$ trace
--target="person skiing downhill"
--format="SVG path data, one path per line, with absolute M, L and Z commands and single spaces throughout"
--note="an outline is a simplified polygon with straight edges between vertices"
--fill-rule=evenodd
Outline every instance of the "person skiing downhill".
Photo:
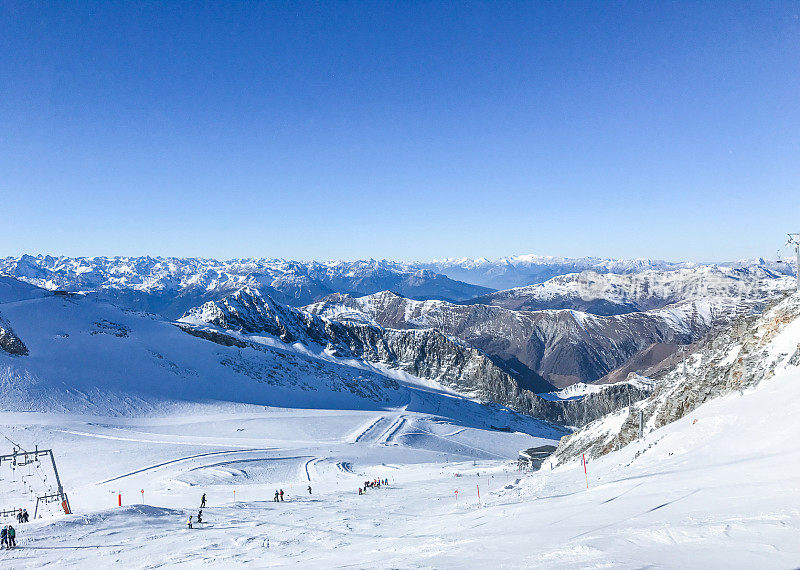
M 197 523 L 202 523 L 202 510 L 201 508 L 198 512 L 197 517 Z
M 0 531 L 0 550 L 4 547 L 8 548 L 8 530 L 6 526 L 4 526 Z
M 8 539 L 9 549 L 15 547 L 16 547 L 15 538 L 15 529 L 10 525 L 8 525 Z
M 278 502 L 279 500 L 279 493 L 276 489 L 274 496 L 274 502 Z
M 200 509 L 205 508 L 206 504 L 206 495 L 207 494 L 203 493 L 201 498 L 201 502 Z
M 307 487 L 309 495 L 313 494 L 312 493 L 312 489 L 310 485 Z
M 281 489 L 279 493 L 280 499 L 280 501 L 284 501 L 284 491 Z
M 187 524 L 189 529 L 191 529 L 193 528 L 192 521 L 192 516 L 190 515 L 188 519 L 188 520 Z

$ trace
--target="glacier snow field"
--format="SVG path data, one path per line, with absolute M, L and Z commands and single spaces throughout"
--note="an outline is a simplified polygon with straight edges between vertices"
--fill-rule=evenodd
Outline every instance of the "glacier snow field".
M 230 567 L 475 568 L 642 568 L 692 568 L 797 567 L 800 562 L 800 479 L 797 474 L 800 467 L 800 376 L 795 369 L 775 376 L 753 390 L 720 398 L 637 442 L 588 464 L 586 475 L 579 462 L 533 473 L 519 473 L 513 460 L 520 449 L 554 441 L 529 435 L 465 426 L 434 416 L 396 408 L 383 411 L 262 408 L 234 412 L 207 406 L 190 414 L 140 418 L 110 418 L 17 412 L 0 414 L 1 431 L 22 445 L 45 442 L 52 447 L 75 514 L 67 516 L 48 511 L 41 519 L 17 526 L 19 549 L 0 552 L 0 566 L 11 568 L 72 567 L 93 568 Z M 7 465 L 2 466 L 4 503 L 19 491 Z M 196 515 L 202 493 L 208 497 L 202 523 L 188 529 L 187 517 Z M 365 480 L 388 479 L 390 485 L 357 494 Z M 285 492 L 285 502 L 272 501 L 279 488 Z

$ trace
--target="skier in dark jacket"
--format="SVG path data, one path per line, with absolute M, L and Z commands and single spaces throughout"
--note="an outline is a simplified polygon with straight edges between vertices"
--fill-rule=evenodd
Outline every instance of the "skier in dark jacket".
M 9 548 L 11 548 L 16 547 L 15 538 L 15 529 L 10 525 L 8 525 L 8 540 Z
M 8 548 L 8 530 L 6 526 L 4 526 L 0 531 L 0 550 L 4 547 Z
M 23 522 L 25 523 L 29 522 L 29 515 L 26 509 L 24 509 L 23 512 Z
M 313 494 L 312 493 L 312 489 L 310 485 L 307 487 L 309 495 Z
M 284 491 L 281 489 L 279 493 L 280 499 L 280 501 L 284 501 Z
M 206 504 L 206 495 L 207 494 L 203 493 L 201 498 L 201 502 L 200 509 L 205 508 Z
M 279 493 L 276 489 L 274 496 L 274 502 L 278 502 L 279 500 Z
M 197 523 L 202 523 L 202 509 L 199 509 L 197 516 Z

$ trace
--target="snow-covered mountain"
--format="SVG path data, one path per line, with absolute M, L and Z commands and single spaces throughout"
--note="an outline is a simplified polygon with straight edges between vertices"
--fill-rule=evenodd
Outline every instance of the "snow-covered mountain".
M 659 308 L 682 301 L 721 297 L 734 298 L 750 303 L 755 307 L 795 287 L 795 279 L 762 267 L 737 268 L 713 266 L 701 266 L 688 269 L 652 270 L 624 273 L 600 273 L 589 271 L 558 276 L 542 283 L 491 293 L 466 302 L 472 304 L 485 304 L 514 309 L 532 310 L 551 309 L 573 309 L 601 315 L 618 314 Z
M 655 310 L 618 315 L 602 316 L 569 310 L 519 311 L 484 305 L 461 305 L 440 301 L 413 301 L 386 291 L 378 294 L 356 298 L 344 295 L 335 295 L 306 307 L 308 311 L 334 320 L 370 323 L 397 329 L 437 329 L 512 365 L 526 367 L 542 376 L 554 386 L 563 387 L 576 382 L 592 382 L 605 376 L 642 351 L 657 345 L 672 347 L 697 341 L 713 328 L 726 325 L 739 315 L 754 311 L 754 305 L 734 298 L 722 297 L 686 301 Z
M 691 414 L 706 402 L 731 393 L 741 394 L 773 376 L 789 373 L 796 375 L 800 368 L 800 294 L 792 294 L 776 304 L 761 315 L 744 317 L 730 327 L 709 338 L 694 349 L 686 358 L 654 373 L 655 392 L 649 397 L 588 425 L 565 439 L 559 447 L 557 455 L 559 461 L 567 461 L 583 453 L 591 457 L 599 457 L 637 440 L 639 429 L 639 413 L 643 418 L 643 432 L 647 434 Z
M 599 273 L 628 274 L 649 271 L 667 271 L 716 265 L 734 268 L 760 267 L 776 273 L 793 274 L 794 268 L 790 263 L 769 262 L 763 259 L 742 260 L 715 264 L 703 264 L 691 262 L 675 262 L 647 259 L 617 259 L 592 257 L 572 258 L 528 254 L 500 258 L 495 260 L 483 258 L 448 258 L 415 265 L 420 268 L 429 269 L 445 275 L 451 278 L 499 290 L 521 287 L 543 282 L 557 276 L 588 271 Z
M 335 292 L 350 293 L 363 295 L 389 289 L 412 298 L 429 299 L 465 300 L 489 292 L 487 288 L 456 281 L 431 271 L 388 261 L 320 262 L 302 262 L 277 259 L 247 259 L 224 261 L 195 258 L 127 257 L 102 257 L 80 258 L 26 255 L 0 259 L 0 273 L 49 290 L 95 291 L 100 298 L 122 306 L 159 313 L 171 318 L 177 318 L 190 308 L 207 301 L 220 299 L 244 287 L 256 288 L 283 303 L 291 305 L 303 305 Z

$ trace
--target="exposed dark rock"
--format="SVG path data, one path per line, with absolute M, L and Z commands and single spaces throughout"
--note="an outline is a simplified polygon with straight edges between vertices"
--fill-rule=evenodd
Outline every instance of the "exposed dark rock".
M 0 313 L 0 349 L 13 356 L 25 356 L 29 354 L 28 349 L 23 342 L 14 332 L 9 322 Z

